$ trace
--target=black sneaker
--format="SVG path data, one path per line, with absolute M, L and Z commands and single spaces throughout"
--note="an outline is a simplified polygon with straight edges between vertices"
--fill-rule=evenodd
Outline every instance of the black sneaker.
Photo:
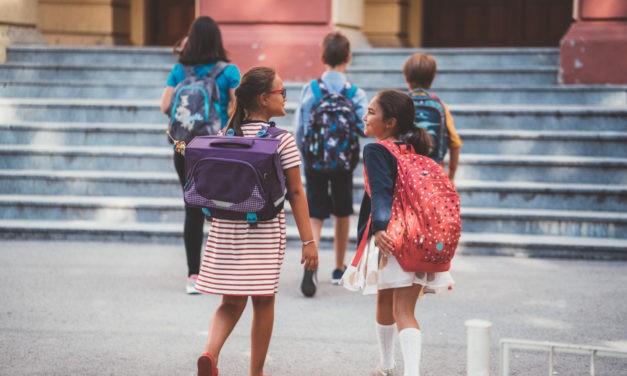
M 316 270 L 309 270 L 305 269 L 303 279 L 301 285 L 301 290 L 303 294 L 307 297 L 313 297 L 316 291 L 317 283 L 317 279 Z
M 346 264 L 343 269 L 335 269 L 332 273 L 332 284 L 337 285 L 339 285 L 339 283 L 346 269 Z

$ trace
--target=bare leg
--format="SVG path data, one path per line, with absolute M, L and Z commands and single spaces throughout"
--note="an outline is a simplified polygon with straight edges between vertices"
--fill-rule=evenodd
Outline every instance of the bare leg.
M 390 325 L 395 323 L 393 312 L 393 307 L 394 289 L 385 289 L 383 290 L 378 290 L 377 296 L 376 311 L 376 322 L 382 325 Z
M 345 255 L 348 245 L 349 237 L 350 217 L 346 216 L 347 217 L 335 217 L 334 222 L 335 234 L 334 241 L 335 259 L 336 269 L 344 270 Z
M 397 324 L 397 328 L 399 332 L 406 328 L 412 328 L 421 329 L 415 317 L 414 310 L 419 296 L 423 286 L 414 284 L 414 285 L 406 287 L 393 289 L 393 306 L 394 318 Z
M 322 219 L 314 218 L 310 218 L 314 239 L 318 245 L 319 246 L 320 245 L 321 233 L 324 221 Z M 310 240 L 308 239 L 302 239 L 305 240 Z
M 247 303 L 248 296 L 234 296 L 224 295 L 221 304 L 215 312 L 212 318 L 206 345 L 206 351 L 212 355 L 217 362 L 221 349 L 237 323 L 243 312 Z
M 267 353 L 273 329 L 274 317 L 274 310 L 275 296 L 257 296 L 252 298 L 253 308 L 253 318 L 251 334 L 251 353 L 250 376 L 262 376 Z

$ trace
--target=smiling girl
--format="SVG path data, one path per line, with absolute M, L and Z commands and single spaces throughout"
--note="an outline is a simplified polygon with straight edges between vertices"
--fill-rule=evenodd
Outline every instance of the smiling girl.
M 403 360 L 404 376 L 416 376 L 420 374 L 421 334 L 420 327 L 414 313 L 417 300 L 425 291 L 429 292 L 452 285 L 453 281 L 448 272 L 436 273 L 410 272 L 403 270 L 392 253 L 394 248 L 392 239 L 386 232 L 391 216 L 393 196 L 398 171 L 397 158 L 380 142 L 387 141 L 398 147 L 408 143 L 416 154 L 427 155 L 430 148 L 430 138 L 427 132 L 421 128 L 414 127 L 414 107 L 412 99 L 404 93 L 391 90 L 381 91 L 373 98 L 363 119 L 365 124 L 365 135 L 376 138 L 377 142 L 366 145 L 363 153 L 367 190 L 362 201 L 359 218 L 359 232 L 358 239 L 362 239 L 365 233 L 370 252 L 377 254 L 375 272 L 376 277 L 371 279 L 369 269 L 365 283 L 377 292 L 376 319 L 376 328 L 380 354 L 380 361 L 377 373 L 381 375 L 390 375 L 394 373 L 394 333 L 398 331 Z M 352 277 L 347 272 L 341 282 L 350 289 Z M 353 265 L 359 264 L 354 260 Z

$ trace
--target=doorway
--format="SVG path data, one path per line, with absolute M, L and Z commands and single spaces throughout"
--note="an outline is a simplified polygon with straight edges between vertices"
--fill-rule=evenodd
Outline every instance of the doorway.
M 148 3 L 148 33 L 147 44 L 154 46 L 172 46 L 183 37 L 186 35 L 192 22 L 195 18 L 195 4 L 196 0 L 150 0 Z
M 557 47 L 561 38 L 566 32 L 572 20 L 573 0 L 424 0 L 423 45 L 427 47 L 533 47 L 548 46 Z

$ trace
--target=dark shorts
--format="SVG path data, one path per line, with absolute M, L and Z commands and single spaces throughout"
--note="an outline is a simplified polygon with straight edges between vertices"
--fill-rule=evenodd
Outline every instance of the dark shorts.
M 309 207 L 310 217 L 320 219 L 324 219 L 329 218 L 330 214 L 339 217 L 346 217 L 353 214 L 353 172 L 337 172 L 327 173 L 311 171 L 305 171 L 307 200 Z

